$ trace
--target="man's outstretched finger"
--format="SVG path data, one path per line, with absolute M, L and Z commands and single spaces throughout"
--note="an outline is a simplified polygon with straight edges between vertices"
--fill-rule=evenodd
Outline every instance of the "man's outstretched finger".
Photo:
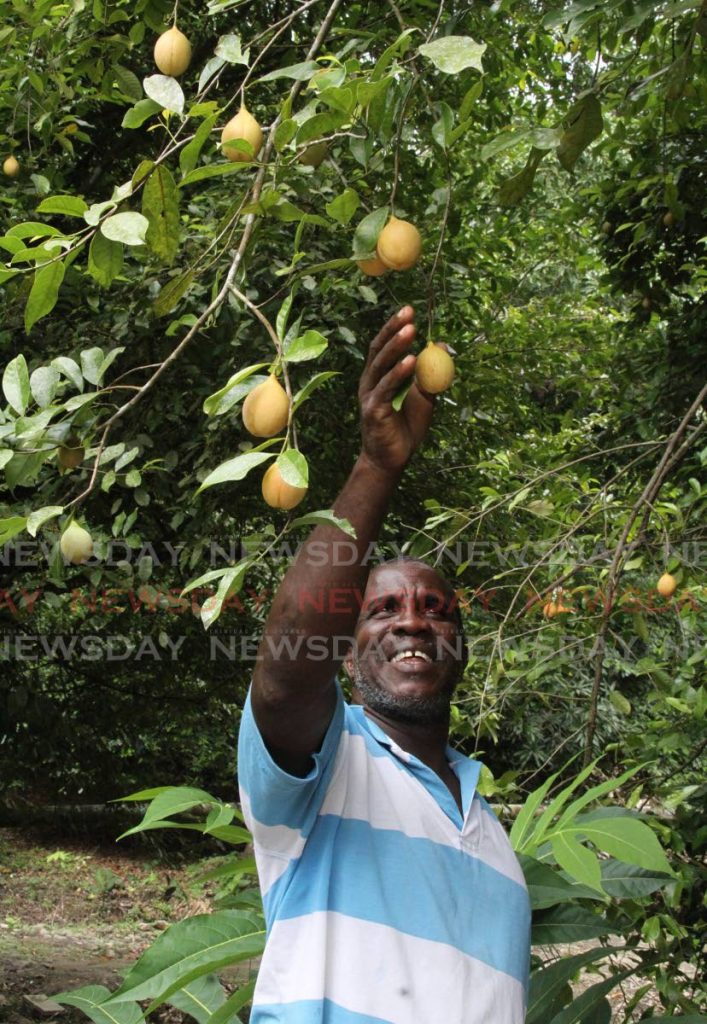
M 408 323 L 412 323 L 414 316 L 414 310 L 411 306 L 406 305 L 390 318 L 381 330 L 372 341 L 367 355 L 366 366 L 370 364 L 386 343 L 401 327 Z

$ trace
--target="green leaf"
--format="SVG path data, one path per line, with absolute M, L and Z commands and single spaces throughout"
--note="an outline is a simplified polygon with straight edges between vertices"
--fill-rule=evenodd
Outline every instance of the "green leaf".
M 315 61 L 306 61 L 297 64 L 277 69 L 261 77 L 258 81 L 263 82 L 275 80 L 281 78 L 286 78 L 298 81 L 305 81 L 311 78 L 316 72 L 320 70 L 320 66 Z
M 132 100 L 138 101 L 142 98 L 143 90 L 139 79 L 130 69 L 126 68 L 119 64 L 115 64 L 110 72 L 113 76 L 113 80 L 117 85 L 122 94 Z
M 557 777 L 558 772 L 550 777 L 537 789 L 532 792 L 527 798 L 511 828 L 510 836 L 511 844 L 517 853 L 523 852 L 533 833 L 534 816 Z
M 119 242 L 111 240 L 99 231 L 94 234 L 89 247 L 88 264 L 88 272 L 98 284 L 107 289 L 123 268 L 123 247 Z
M 252 980 L 242 986 L 230 996 L 228 1000 L 214 1013 L 208 1024 L 236 1024 L 238 1018 L 234 1015 L 252 999 L 254 992 L 257 978 L 253 978 Z
M 597 900 L 602 898 L 597 891 L 567 880 L 558 869 L 524 854 L 519 854 L 518 858 L 523 869 L 533 911 L 539 910 L 559 904 L 573 902 L 579 899 L 588 899 Z
M 385 206 L 374 210 L 361 220 L 356 229 L 354 237 L 353 254 L 354 258 L 365 258 L 375 251 L 378 236 L 388 220 L 389 208 Z
M 582 153 L 603 131 L 603 122 L 600 103 L 595 94 L 591 93 L 581 98 L 571 109 L 567 117 L 565 130 L 562 135 L 557 150 L 557 157 L 564 170 L 571 171 Z
M 113 996 L 102 1005 L 102 1009 L 111 1012 L 122 1003 L 151 999 L 147 1014 L 169 998 L 172 994 L 203 975 L 260 955 L 264 946 L 265 931 L 260 918 L 254 914 L 231 910 L 224 910 L 209 914 L 197 915 L 177 923 L 161 933 L 155 941 L 142 955 Z
M 268 363 L 259 363 L 246 366 L 230 377 L 226 385 L 205 399 L 203 405 L 203 410 L 206 415 L 219 415 L 224 398 L 238 385 L 247 379 L 259 370 L 269 365 Z
M 49 520 L 63 514 L 63 506 L 46 506 L 31 513 L 27 519 L 27 531 L 34 538 L 38 531 L 43 524 Z
M 243 53 L 240 38 L 237 34 L 228 34 L 220 37 L 215 48 L 215 54 L 224 61 L 228 63 L 248 66 L 249 62 L 249 49 L 246 49 Z
M 192 1017 L 200 1024 L 210 1024 L 214 1012 L 226 1002 L 226 995 L 223 987 L 215 975 L 211 974 L 202 977 L 192 982 L 184 988 L 177 991 L 169 998 L 168 1003 L 184 1013 Z
M 304 402 L 308 399 L 312 392 L 321 386 L 334 376 L 340 375 L 334 371 L 325 371 L 317 374 L 308 381 L 293 398 L 293 412 Z
M 182 150 L 180 154 L 179 161 L 180 169 L 183 175 L 187 174 L 195 168 L 200 154 L 203 147 L 209 138 L 212 130 L 218 119 L 219 114 L 213 114 L 205 119 L 199 126 L 193 138 Z
M 288 363 L 301 362 L 315 359 L 325 351 L 328 346 L 328 341 L 320 332 L 309 330 L 302 335 L 293 339 L 286 347 L 284 351 L 284 358 Z
M 2 389 L 6 399 L 11 407 L 18 415 L 23 415 L 27 407 L 30 396 L 30 388 L 28 368 L 24 355 L 19 354 L 7 364 L 3 374 L 2 383 Z
M 178 304 L 181 299 L 189 290 L 194 278 L 194 272 L 191 268 L 176 277 L 171 279 L 161 290 L 153 303 L 153 311 L 156 316 L 163 316 L 171 312 Z
M 275 130 L 275 138 L 274 143 L 277 153 L 282 152 L 285 147 L 290 143 L 297 133 L 298 127 L 298 123 L 291 117 L 280 122 Z
M 15 225 L 7 231 L 7 237 L 11 238 L 26 239 L 35 239 L 49 237 L 56 237 L 62 234 L 60 230 L 52 226 L 40 222 L 28 221 Z
M 621 931 L 603 916 L 581 906 L 565 904 L 561 906 L 557 906 L 533 916 L 532 936 L 531 940 L 533 945 L 547 945 L 579 942 Z
M 82 218 L 87 209 L 87 205 L 81 197 L 70 195 L 56 195 L 44 199 L 37 208 L 37 213 L 49 213 Z
M 442 101 L 437 104 L 440 115 L 438 119 L 434 124 L 432 128 L 432 135 L 435 142 L 443 149 L 447 149 L 450 143 L 454 124 L 454 114 L 450 106 L 446 103 Z
M 227 162 L 211 164 L 198 167 L 186 174 L 179 183 L 179 188 L 204 180 L 220 176 L 225 176 L 243 171 L 249 167 L 249 163 L 236 161 L 236 162 L 227 161 Z M 238 140 L 234 140 L 234 147 Z
M 666 873 L 649 870 L 614 859 L 601 861 L 602 886 L 605 892 L 610 896 L 616 899 L 638 899 L 653 892 L 669 883 L 675 877 Z
M 337 222 L 343 225 L 347 225 L 350 221 L 358 208 L 360 200 L 358 194 L 354 189 L 346 188 L 342 193 L 326 204 L 325 208 L 328 216 Z
M 43 409 L 50 405 L 55 395 L 60 380 L 60 376 L 58 370 L 51 366 L 41 366 L 33 371 L 30 378 L 30 389 L 33 397 L 38 406 Z
M 95 347 L 90 349 L 82 351 L 80 355 L 82 373 L 84 378 L 91 383 L 95 385 L 100 385 L 100 375 L 99 371 L 104 359 L 104 355 L 103 350 L 99 347 Z
M 14 516 L 0 520 L 0 547 L 4 546 L 15 536 L 25 530 L 27 521 L 26 517 Z
M 134 106 L 127 110 L 122 119 L 122 127 L 130 129 L 135 129 L 141 126 L 144 122 L 162 109 L 162 105 L 149 98 L 138 101 Z
M 147 97 L 164 109 L 180 114 L 184 112 L 185 99 L 183 91 L 176 79 L 170 76 L 159 74 L 146 77 L 143 81 L 143 87 Z
M 586 823 L 576 823 L 571 831 L 577 834 L 582 834 L 601 850 L 618 859 L 630 864 L 634 864 L 645 869 L 673 874 L 670 864 L 655 834 L 649 826 L 633 817 L 608 817 L 601 819 L 594 819 Z
M 499 204 L 503 207 L 511 207 L 516 205 L 525 197 L 532 187 L 537 169 L 541 161 L 545 156 L 547 152 L 532 148 L 530 152 L 525 167 L 519 172 L 503 181 L 499 189 L 498 198 Z
M 261 452 L 248 452 L 235 457 L 221 464 L 208 475 L 197 490 L 197 494 L 208 488 L 219 484 L 237 481 L 244 479 L 250 471 L 272 457 L 271 453 L 259 451 Z
M 483 68 L 481 59 L 486 49 L 486 44 L 479 44 L 469 37 L 451 35 L 443 37 L 422 45 L 417 49 L 420 54 L 430 60 L 438 69 L 447 74 L 457 74 L 465 69 L 470 67 L 483 73 Z
M 57 261 L 39 267 L 35 272 L 32 286 L 26 305 L 24 319 L 25 332 L 28 334 L 35 323 L 52 311 L 57 301 L 60 287 L 63 281 L 65 268 L 63 262 Z
M 84 381 L 79 366 L 71 357 L 59 356 L 52 360 L 51 365 L 71 381 L 79 391 L 83 391 Z
M 135 212 L 121 212 L 113 215 L 101 223 L 100 230 L 103 235 L 110 240 L 132 246 L 145 245 L 146 236 L 149 226 L 149 221 L 142 214 Z
M 134 1002 L 128 1002 L 105 1008 L 101 1005 L 110 997 L 111 993 L 106 987 L 98 985 L 90 985 L 56 995 L 52 997 L 56 1002 L 78 1008 L 96 1024 L 141 1024 L 143 1017 L 140 1007 Z
M 542 966 L 531 973 L 527 1013 L 525 1024 L 548 1024 L 549 1013 L 562 991 L 582 967 L 617 952 L 626 953 L 625 947 L 595 947 L 584 952 L 564 958 L 549 966 Z
M 325 112 L 313 116 L 303 123 L 298 130 L 296 138 L 298 146 L 300 145 L 325 136 L 329 133 L 336 130 L 346 124 L 348 120 L 348 115 L 338 112 Z
M 336 527 L 355 539 L 356 535 L 355 529 L 347 519 L 336 516 L 332 510 L 325 509 L 308 513 L 293 520 L 290 526 L 307 526 L 324 525 Z
M 148 221 L 149 225 L 146 232 L 145 239 L 150 248 L 168 264 L 172 263 L 179 249 L 179 239 L 180 225 L 178 192 L 174 179 L 166 166 L 162 164 L 156 167 L 148 179 L 143 190 L 142 203 L 142 213 Z
M 627 977 L 636 972 L 638 968 L 634 967 L 619 972 L 585 990 L 574 999 L 570 1005 L 566 1007 L 558 1014 L 552 1018 L 551 1024 L 588 1024 L 590 1017 L 602 1003 L 606 1002 L 605 997 L 608 992 Z M 605 1016 L 599 1019 L 605 1020 Z
M 134 834 L 174 816 L 201 805 L 212 805 L 221 803 L 205 791 L 194 787 L 160 787 L 155 793 L 140 823 L 122 834 L 119 839 Z M 133 794 L 121 799 L 126 800 L 145 799 L 152 791 L 143 791 L 138 794 Z
M 601 873 L 597 856 L 585 847 L 571 834 L 564 832 L 551 838 L 551 845 L 553 854 L 558 863 L 567 874 L 576 879 L 582 884 L 601 892 Z
M 245 558 L 235 566 L 229 567 L 223 575 L 216 594 L 206 599 L 201 608 L 201 620 L 206 630 L 220 617 L 224 603 L 229 597 L 238 592 L 242 587 L 247 570 L 253 562 L 250 558 Z M 211 830 L 211 834 L 218 838 L 223 838 L 227 841 L 239 841 L 237 837 L 245 831 L 237 828 L 235 832 L 233 825 L 228 827 Z M 228 840 L 229 835 L 235 838 Z
M 300 488 L 304 488 L 308 487 L 308 466 L 305 457 L 296 449 L 291 448 L 286 450 L 277 457 L 277 466 L 284 481 L 292 486 Z
M 280 341 L 284 341 L 287 329 L 289 315 L 296 290 L 292 289 L 284 300 L 277 315 L 276 322 L 276 333 Z

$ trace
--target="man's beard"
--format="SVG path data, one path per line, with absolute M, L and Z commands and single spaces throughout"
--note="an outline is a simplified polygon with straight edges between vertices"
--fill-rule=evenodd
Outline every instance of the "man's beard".
M 405 696 L 391 693 L 376 686 L 361 670 L 358 654 L 354 650 L 352 663 L 353 673 L 353 682 L 365 707 L 382 715 L 391 720 L 407 724 L 447 724 L 449 719 L 451 698 L 454 686 L 450 686 L 449 690 L 441 692 L 429 697 Z

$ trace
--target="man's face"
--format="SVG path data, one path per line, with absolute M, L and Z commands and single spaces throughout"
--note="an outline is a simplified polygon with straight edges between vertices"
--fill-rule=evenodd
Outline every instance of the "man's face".
M 453 605 L 454 595 L 450 587 L 436 571 L 420 563 L 401 562 L 382 565 L 371 574 L 356 629 L 354 647 L 347 658 L 346 667 L 366 707 L 396 721 L 423 723 L 447 721 L 451 696 L 462 674 L 466 660 L 466 652 Z

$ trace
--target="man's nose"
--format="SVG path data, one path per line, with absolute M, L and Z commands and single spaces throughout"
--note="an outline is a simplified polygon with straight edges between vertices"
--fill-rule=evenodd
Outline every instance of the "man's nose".
M 429 631 L 429 622 L 418 602 L 413 599 L 402 601 L 399 609 L 395 624 L 395 630 L 402 633 L 417 633 Z

